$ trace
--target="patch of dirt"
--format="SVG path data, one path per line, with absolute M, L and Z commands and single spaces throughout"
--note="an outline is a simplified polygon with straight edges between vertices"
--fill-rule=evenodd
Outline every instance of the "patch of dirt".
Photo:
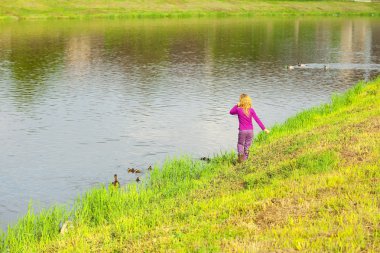
M 230 173 L 228 174 L 221 174 L 214 178 L 207 187 L 203 189 L 199 189 L 192 191 L 189 197 L 192 199 L 208 199 L 217 196 L 227 195 L 233 192 L 239 192 L 245 188 L 244 181 L 238 173 Z
M 343 192 L 341 191 L 344 191 L 343 187 L 339 187 L 335 186 L 337 187 L 332 187 L 318 188 L 316 191 L 316 196 L 319 200 L 320 199 L 332 196 L 336 196 L 338 192 L 339 194 Z
M 273 198 L 263 210 L 257 214 L 255 218 L 255 222 L 259 228 L 266 229 L 274 226 L 283 224 L 287 221 L 289 217 L 305 217 L 310 209 L 309 203 L 305 202 L 301 204 L 295 199 L 281 199 Z
M 375 157 L 369 157 L 368 154 L 373 152 L 371 151 L 373 143 L 366 143 L 367 140 L 373 139 L 377 142 L 380 131 L 380 117 L 375 117 L 365 120 L 364 122 L 352 124 L 347 125 L 342 131 L 341 134 L 344 136 L 341 138 L 340 149 L 340 154 L 345 164 L 354 164 L 370 162 Z M 360 148 L 358 151 L 358 146 Z
M 221 248 L 223 249 L 222 252 L 260 252 L 257 243 L 251 240 L 247 240 L 239 238 L 232 240 L 227 240 L 225 239 L 221 241 Z

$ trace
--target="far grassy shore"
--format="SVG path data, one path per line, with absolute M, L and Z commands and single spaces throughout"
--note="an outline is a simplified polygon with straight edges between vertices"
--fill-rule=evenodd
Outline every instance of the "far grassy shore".
M 211 159 L 209 163 L 185 157 L 169 160 L 160 168 L 156 168 L 139 182 L 120 189 L 101 187 L 90 190 L 79 199 L 71 210 L 61 207 L 54 207 L 36 215 L 31 207 L 27 215 L 0 237 L 0 252 L 186 252 L 190 251 L 211 252 L 380 252 L 380 82 L 380 78 L 368 83 L 360 82 L 344 94 L 333 96 L 331 103 L 306 110 L 289 119 L 283 124 L 274 126 L 270 135 L 260 134 L 253 147 L 248 161 L 243 164 L 234 165 L 235 153 L 222 154 Z M 59 224 L 67 220 L 72 220 L 72 227 L 64 234 L 59 234 Z
M 208 16 L 252 16 L 289 15 L 326 15 L 330 16 L 337 15 L 342 16 L 351 15 L 380 16 L 380 3 L 367 3 L 348 1 L 331 1 L 327 0 L 317 1 L 281 1 L 274 0 L 270 1 L 254 0 L 154 0 L 127 0 L 123 1 L 117 0 L 10 0 L 2 0 L 0 3 L 0 19 L 38 19 L 61 18 L 96 18 L 103 17 L 114 18 L 127 17 L 131 18 L 148 17 L 185 17 Z

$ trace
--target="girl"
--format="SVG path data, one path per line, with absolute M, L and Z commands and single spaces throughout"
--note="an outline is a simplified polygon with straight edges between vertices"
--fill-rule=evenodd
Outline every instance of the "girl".
M 230 115 L 238 115 L 239 123 L 239 129 L 237 149 L 238 151 L 238 162 L 240 163 L 247 159 L 249 154 L 249 149 L 251 145 L 253 137 L 253 131 L 252 118 L 255 120 L 262 130 L 264 130 L 267 134 L 270 132 L 263 124 L 260 120 L 251 106 L 252 104 L 251 98 L 246 94 L 241 94 L 239 103 L 233 107 L 230 111 Z

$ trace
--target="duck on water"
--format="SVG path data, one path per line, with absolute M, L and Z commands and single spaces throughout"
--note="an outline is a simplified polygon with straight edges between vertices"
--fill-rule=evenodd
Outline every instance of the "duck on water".
M 290 69 L 301 68 L 308 66 L 305 64 L 303 64 L 299 62 L 295 65 L 286 65 L 286 68 L 292 70 Z

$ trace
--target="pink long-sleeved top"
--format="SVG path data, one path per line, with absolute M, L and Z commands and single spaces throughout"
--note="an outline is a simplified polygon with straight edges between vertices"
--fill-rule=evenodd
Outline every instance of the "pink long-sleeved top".
M 233 115 L 238 115 L 239 123 L 239 129 L 240 131 L 245 130 L 253 130 L 252 118 L 255 120 L 262 130 L 266 129 L 265 128 L 264 124 L 261 121 L 253 109 L 254 108 L 250 108 L 249 111 L 249 116 L 245 115 L 244 110 L 244 109 L 239 107 L 236 105 L 230 110 L 230 114 Z

